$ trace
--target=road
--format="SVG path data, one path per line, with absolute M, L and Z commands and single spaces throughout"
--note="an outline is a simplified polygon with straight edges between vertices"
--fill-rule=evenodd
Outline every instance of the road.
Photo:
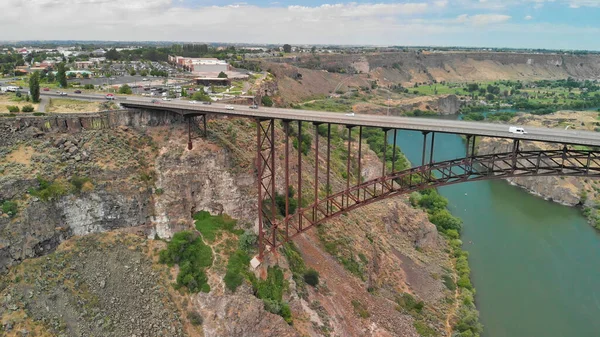
M 228 110 L 224 104 L 213 103 L 212 105 L 196 104 L 178 100 L 168 101 L 159 100 L 158 104 L 152 102 L 152 98 L 132 96 L 117 96 L 117 102 L 125 107 L 138 108 L 168 109 L 176 111 L 184 115 L 191 115 L 205 112 L 210 113 L 217 113 L 225 115 L 295 120 L 356 126 L 364 126 L 404 130 L 412 130 L 441 133 L 446 133 L 515 139 L 587 146 L 600 146 L 600 133 L 587 131 L 526 127 L 527 134 L 520 135 L 509 133 L 507 125 L 465 121 L 455 121 L 435 119 L 355 114 L 351 116 L 342 113 L 263 107 L 252 109 L 247 106 L 234 105 L 234 110 Z M 68 98 L 95 100 L 105 100 L 103 95 L 69 94 Z M 58 96 L 54 93 L 43 92 L 43 95 Z

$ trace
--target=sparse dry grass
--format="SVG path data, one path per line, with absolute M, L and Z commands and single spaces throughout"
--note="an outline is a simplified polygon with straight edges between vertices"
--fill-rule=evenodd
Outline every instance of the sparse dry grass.
M 93 102 L 74 100 L 72 99 L 52 98 L 46 108 L 47 112 L 59 113 L 78 112 L 96 112 L 100 111 L 100 102 Z
M 10 106 L 18 106 L 22 111 L 23 106 L 27 105 L 31 105 L 34 107 L 34 111 L 37 111 L 38 106 L 39 105 L 32 102 L 28 102 L 24 100 L 20 101 L 15 101 L 11 100 L 15 97 L 15 95 L 9 94 L 0 94 L 0 114 L 8 114 L 9 112 L 7 107 Z
M 20 146 L 14 151 L 13 151 L 7 156 L 6 161 L 21 164 L 30 166 L 31 162 L 31 158 L 35 151 L 32 147 L 28 146 Z

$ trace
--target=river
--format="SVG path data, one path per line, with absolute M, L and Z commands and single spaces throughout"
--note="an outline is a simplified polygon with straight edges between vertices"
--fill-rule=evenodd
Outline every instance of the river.
M 464 247 L 470 254 L 471 278 L 477 291 L 476 302 L 484 329 L 483 337 L 600 337 L 600 233 L 591 227 L 578 209 L 564 206 L 536 197 L 504 181 L 479 181 L 459 184 L 440 188 L 438 192 L 449 199 L 449 210 L 464 221 L 462 237 Z M 465 157 L 465 142 L 457 135 L 436 134 L 434 157 L 436 161 Z M 396 142 L 412 163 L 421 163 L 422 137 L 420 132 L 399 131 Z

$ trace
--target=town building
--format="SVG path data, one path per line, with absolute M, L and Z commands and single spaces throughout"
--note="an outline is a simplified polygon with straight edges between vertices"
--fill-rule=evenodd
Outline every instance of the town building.
M 74 64 L 76 69 L 89 69 L 94 68 L 95 63 L 91 61 L 75 61 Z
M 195 74 L 210 74 L 224 72 L 229 71 L 231 68 L 229 64 L 225 61 L 214 58 L 190 58 L 178 56 L 169 56 L 168 60 L 172 64 L 178 67 L 186 70 L 191 72 Z

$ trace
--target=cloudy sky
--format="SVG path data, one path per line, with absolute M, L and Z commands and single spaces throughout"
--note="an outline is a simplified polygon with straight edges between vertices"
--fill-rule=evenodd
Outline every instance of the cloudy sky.
M 403 45 L 470 46 L 493 47 L 520 47 L 566 49 L 600 49 L 600 0 L 409 0 L 401 1 L 379 0 L 372 1 L 266 0 L 248 0 L 241 2 L 222 0 L 0 0 L 0 40 L 44 39 L 61 40 L 168 40 L 203 42 L 238 42 L 261 43 Z

